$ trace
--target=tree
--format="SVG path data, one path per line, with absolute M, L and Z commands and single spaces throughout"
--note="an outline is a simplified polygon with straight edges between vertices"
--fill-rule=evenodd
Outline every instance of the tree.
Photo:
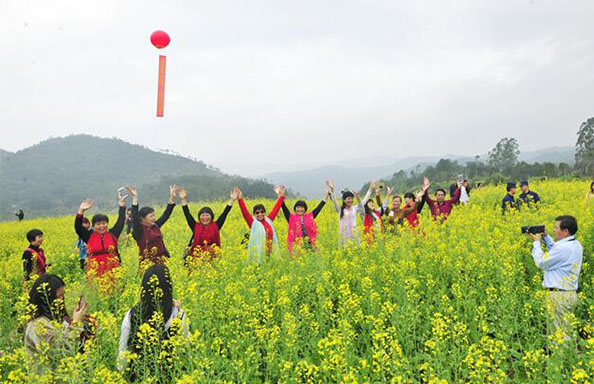
M 594 117 L 582 123 L 577 133 L 578 137 L 576 144 L 576 155 L 575 153 L 576 168 L 580 173 L 586 176 L 592 175 L 594 172 Z
M 501 172 L 507 172 L 518 163 L 518 155 L 520 154 L 518 142 L 515 138 L 502 138 L 488 154 L 488 162 L 490 166 Z

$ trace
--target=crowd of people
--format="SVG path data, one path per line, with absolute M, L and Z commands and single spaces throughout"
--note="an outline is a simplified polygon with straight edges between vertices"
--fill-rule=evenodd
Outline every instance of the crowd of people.
M 117 243 L 125 226 L 137 244 L 139 265 L 145 271 L 142 280 L 142 292 L 137 304 L 127 312 L 122 322 L 118 366 L 132 382 L 144 366 L 127 357 L 131 354 L 141 359 L 138 327 L 148 322 L 159 331 L 163 341 L 175 335 L 188 335 L 188 317 L 173 296 L 173 285 L 166 263 L 170 256 L 161 231 L 173 213 L 177 197 L 181 202 L 185 219 L 192 234 L 185 257 L 188 266 L 197 261 L 210 262 L 221 256 L 221 234 L 226 220 L 236 200 L 248 229 L 247 246 L 250 261 L 261 264 L 280 249 L 279 241 L 275 227 L 275 220 L 281 211 L 288 224 L 287 247 L 290 257 L 298 257 L 301 252 L 314 252 L 318 250 L 316 219 L 330 199 L 338 218 L 338 233 L 341 246 L 356 246 L 363 242 L 383 241 L 386 233 L 408 229 L 412 232 L 419 231 L 420 212 L 426 204 L 434 220 L 443 223 L 452 215 L 457 204 L 468 204 L 470 200 L 470 187 L 467 180 L 459 180 L 450 191 L 450 199 L 446 199 L 446 190 L 437 188 L 433 197 L 430 193 L 431 181 L 425 177 L 422 190 L 417 193 L 407 192 L 401 198 L 388 186 L 382 202 L 384 183 L 372 182 L 363 197 L 356 191 L 343 190 L 338 201 L 333 182 L 327 181 L 323 199 L 310 212 L 306 201 L 298 200 L 290 211 L 285 201 L 286 189 L 282 186 L 275 186 L 277 200 L 270 211 L 262 204 L 256 204 L 249 211 L 240 189 L 236 187 L 230 192 L 228 203 L 218 217 L 210 207 L 201 207 L 195 219 L 188 206 L 188 193 L 182 186 L 170 186 L 168 204 L 158 219 L 154 209 L 146 206 L 139 209 L 138 191 L 133 187 L 125 187 L 126 194 L 118 193 L 118 214 L 116 222 L 110 228 L 108 215 L 98 213 L 89 218 L 84 215 L 94 205 L 91 199 L 82 200 L 74 221 L 74 229 L 79 238 L 76 247 L 80 255 L 80 268 L 86 272 L 88 280 L 101 278 L 122 265 Z M 33 228 L 26 235 L 29 244 L 22 257 L 24 272 L 23 279 L 25 287 L 30 288 L 29 299 L 32 308 L 25 334 L 25 350 L 32 358 L 41 351 L 43 343 L 54 343 L 58 335 L 72 343 L 83 352 L 85 340 L 94 337 L 93 326 L 96 321 L 85 313 L 89 307 L 82 296 L 70 315 L 64 306 L 65 284 L 61 278 L 48 272 L 48 263 L 43 248 L 43 231 Z M 550 318 L 553 329 L 560 329 L 569 334 L 566 314 L 573 312 L 577 302 L 576 292 L 583 256 L 582 246 L 575 237 L 578 228 L 576 218 L 569 216 L 559 216 L 555 222 L 554 233 L 557 243 L 547 234 L 527 234 L 533 242 L 532 255 L 537 266 L 544 270 L 543 286 L 547 291 L 552 310 Z M 519 183 L 522 192 L 516 200 L 516 183 L 507 183 L 507 193 L 502 201 L 503 213 L 528 207 L 538 207 L 542 202 L 539 195 L 531 190 L 526 180 Z M 594 198 L 594 182 L 586 196 Z M 131 207 L 127 210 L 126 199 L 130 195 L 132 199 Z M 546 245 L 548 256 L 542 251 L 541 241 Z M 362 223 L 363 235 L 358 231 Z

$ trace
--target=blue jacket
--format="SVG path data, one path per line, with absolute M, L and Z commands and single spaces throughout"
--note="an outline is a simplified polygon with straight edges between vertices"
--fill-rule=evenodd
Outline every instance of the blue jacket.
M 519 197 L 522 202 L 527 204 L 534 203 L 539 203 L 540 199 L 539 195 L 535 192 L 529 190 L 527 193 L 521 193 Z
M 507 193 L 503 199 L 502 202 L 502 210 L 504 214 L 506 210 L 512 209 L 519 209 L 519 205 L 517 200 L 511 194 Z

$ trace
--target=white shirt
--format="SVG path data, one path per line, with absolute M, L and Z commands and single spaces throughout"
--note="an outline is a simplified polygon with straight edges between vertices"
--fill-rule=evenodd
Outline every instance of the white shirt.
M 469 196 L 467 192 L 466 187 L 462 185 L 461 187 L 460 202 L 461 202 L 466 205 L 469 201 Z
M 359 242 L 359 234 L 357 224 L 357 218 L 358 214 L 362 216 L 365 214 L 364 205 L 370 197 L 372 192 L 370 188 L 363 199 L 359 204 L 351 206 L 351 208 L 345 208 L 342 217 L 340 217 L 343 208 L 332 194 L 332 200 L 334 204 L 336 212 L 339 214 L 339 226 L 340 244 L 344 245 L 352 241 Z
M 532 256 L 537 266 L 544 271 L 543 281 L 542 285 L 546 288 L 554 288 L 564 290 L 577 290 L 578 286 L 578 280 L 583 258 L 583 249 L 581 244 L 574 236 L 570 236 L 555 243 L 549 235 L 542 237 L 549 254 L 545 254 L 542 249 L 539 241 L 533 241 Z
M 121 333 L 119 345 L 118 366 L 118 370 L 122 371 L 124 364 L 124 360 L 123 356 L 124 352 L 128 350 L 128 343 L 130 335 L 131 329 L 131 314 L 132 308 L 126 314 L 122 322 L 121 329 Z M 181 308 L 174 306 L 170 317 L 165 325 L 165 330 L 167 330 L 171 327 L 171 323 L 173 319 L 177 318 L 181 319 L 182 323 L 182 331 L 185 336 L 189 336 L 189 328 L 188 319 L 184 312 Z

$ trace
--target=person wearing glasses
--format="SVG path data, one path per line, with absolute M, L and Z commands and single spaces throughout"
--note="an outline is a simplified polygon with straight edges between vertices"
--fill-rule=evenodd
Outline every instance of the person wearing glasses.
M 266 209 L 263 204 L 256 204 L 253 208 L 253 215 L 249 213 L 243 197 L 242 191 L 238 188 L 237 190 L 238 196 L 238 203 L 243 217 L 250 229 L 249 241 L 248 246 L 250 260 L 261 264 L 263 256 L 269 257 L 271 253 L 278 252 L 279 249 L 277 236 L 273 224 L 273 222 L 280 210 L 284 201 L 286 190 L 284 186 L 276 186 L 274 189 L 278 198 L 271 212 L 266 216 Z

